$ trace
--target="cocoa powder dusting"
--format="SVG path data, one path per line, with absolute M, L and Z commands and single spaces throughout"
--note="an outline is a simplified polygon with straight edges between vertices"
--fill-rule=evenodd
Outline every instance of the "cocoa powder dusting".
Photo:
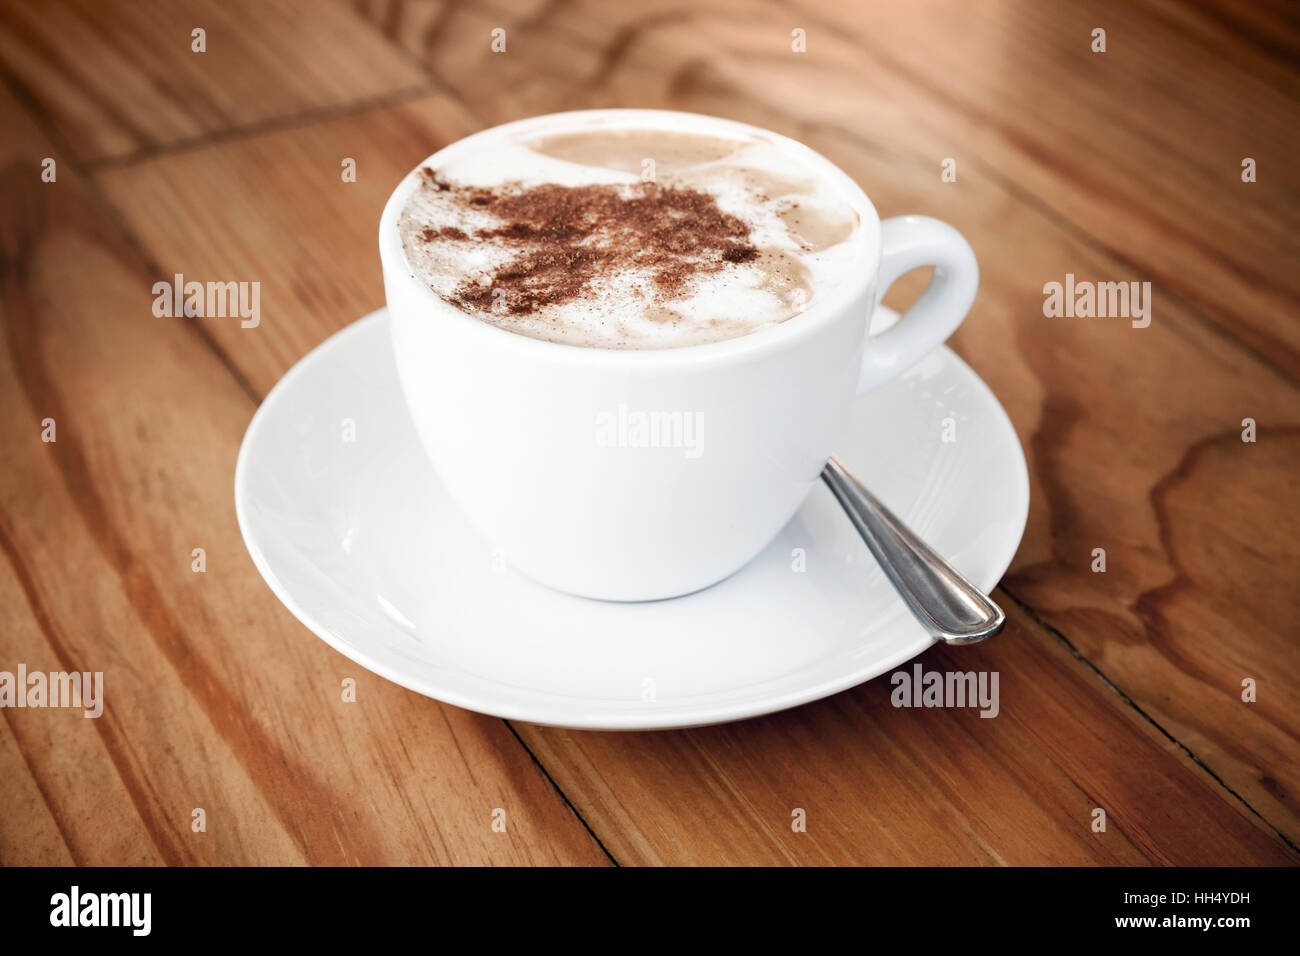
M 439 238 L 443 239 L 464 240 L 470 237 L 462 230 L 456 227 L 449 226 L 445 226 L 438 229 L 430 227 L 426 227 L 422 229 L 420 235 L 422 240 L 426 242 L 431 242 Z
M 423 240 L 491 240 L 515 251 L 511 260 L 487 280 L 467 278 L 452 295 L 462 307 L 489 310 L 496 304 L 496 290 L 505 290 L 504 307 L 512 314 L 529 314 L 544 306 L 578 299 L 598 276 L 632 270 L 650 275 L 658 299 L 665 300 L 680 292 L 692 277 L 719 272 L 730 265 L 751 262 L 759 252 L 750 242 L 750 229 L 741 219 L 723 212 L 711 195 L 691 188 L 647 183 L 631 185 L 604 184 L 570 187 L 548 184 L 525 188 L 514 184 L 490 188 L 456 186 L 425 167 L 424 185 L 438 192 L 450 190 L 449 198 L 478 213 L 487 212 L 501 225 L 466 232 L 454 227 L 426 228 L 420 233 Z

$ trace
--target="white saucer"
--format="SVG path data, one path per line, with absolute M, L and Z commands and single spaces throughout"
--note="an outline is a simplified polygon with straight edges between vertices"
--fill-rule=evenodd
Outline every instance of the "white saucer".
M 678 599 L 640 604 L 603 603 L 554 592 L 507 568 L 446 498 L 417 441 L 396 380 L 384 309 L 337 333 L 294 366 L 268 395 L 248 427 L 234 476 L 240 530 L 256 566 L 280 600 L 315 634 L 355 662 L 405 687 L 449 703 L 500 717 L 574 728 L 633 730 L 685 727 L 752 717 L 822 698 L 893 669 L 930 646 L 822 483 L 768 549 L 735 575 L 712 588 Z M 991 590 L 1009 565 L 1026 525 L 1029 483 L 1023 453 L 1005 412 L 977 375 L 948 349 L 942 347 L 901 378 L 855 403 L 848 439 L 837 456 L 880 498 L 979 586 Z M 943 442 L 946 417 L 955 420 L 955 441 Z M 882 310 L 875 320 L 882 327 L 896 318 Z

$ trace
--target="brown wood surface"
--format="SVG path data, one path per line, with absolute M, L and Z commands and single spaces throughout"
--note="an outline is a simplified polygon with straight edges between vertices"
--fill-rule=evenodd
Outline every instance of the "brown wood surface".
M 1297 27 L 1285 4 L 1084 3 L 541 2 L 431 3 L 367 0 L 359 3 L 0 4 L 0 321 L 0 669 L 103 670 L 114 691 L 99 721 L 54 711 L 0 709 L 0 863 L 1297 863 L 1300 840 L 1300 320 Z M 952 342 L 1005 404 L 1030 459 L 1032 506 L 1025 541 L 997 596 L 1011 613 L 1007 631 L 983 647 L 927 651 L 925 667 L 1000 672 L 1002 714 L 892 708 L 885 679 L 790 712 L 727 726 L 672 733 L 604 734 L 515 725 L 435 703 L 369 674 L 312 637 L 272 596 L 245 555 L 230 500 L 234 454 L 256 404 L 300 355 L 383 300 L 373 233 L 381 205 L 398 177 L 435 148 L 484 126 L 540 112 L 594 106 L 673 107 L 749 120 L 808 142 L 856 177 L 886 216 L 911 211 L 946 218 L 972 239 L 983 279 L 974 311 Z M 151 285 L 174 274 L 262 282 L 261 325 L 153 317 Z M 1042 286 L 1070 272 L 1085 279 L 1152 282 L 1153 324 L 1044 318 Z M 208 53 L 190 52 L 192 27 L 208 28 Z M 1107 29 L 1107 53 L 1089 51 L 1092 27 Z M 507 53 L 489 51 L 492 28 L 507 30 Z M 43 158 L 58 160 L 58 182 L 40 182 Z M 339 700 L 344 677 L 357 679 L 358 703 Z M 890 298 L 904 304 L 921 281 L 911 276 Z M 1240 441 L 1244 417 L 1258 421 L 1258 442 Z M 1092 808 L 1107 809 L 1108 832 L 1092 832 Z M 207 573 L 190 571 L 194 547 L 207 550 Z M 57 419 L 58 442 L 40 441 L 45 417 Z M 1258 182 L 1240 181 L 1246 156 L 1258 161 Z M 343 158 L 356 159 L 357 183 L 340 181 Z M 790 51 L 794 28 L 807 31 L 807 53 Z M 1089 570 L 1096 547 L 1107 549 L 1107 572 Z M 1241 701 L 1242 679 L 1258 682 L 1258 701 Z M 807 833 L 791 831 L 793 809 L 807 810 Z M 957 182 L 939 179 L 946 157 L 957 160 Z M 207 833 L 189 826 L 197 807 L 208 811 Z

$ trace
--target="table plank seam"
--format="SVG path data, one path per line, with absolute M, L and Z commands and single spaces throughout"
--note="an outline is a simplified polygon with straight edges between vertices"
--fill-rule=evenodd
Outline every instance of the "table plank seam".
M 99 206 L 108 223 L 143 267 L 155 274 L 164 274 L 134 231 L 125 223 L 117 208 L 102 191 L 87 162 L 78 161 L 64 138 L 48 121 L 29 91 L 0 62 L 0 82 L 15 96 L 47 141 L 61 153 L 64 161 Z M 293 128 L 392 105 L 398 102 L 430 95 L 433 91 L 423 86 L 404 91 L 402 95 L 379 98 L 341 110 L 313 111 L 317 118 L 306 123 L 281 122 L 282 118 L 263 124 L 253 124 L 240 130 L 255 130 L 251 135 L 283 128 Z M 192 330 L 214 355 L 256 408 L 264 398 L 243 374 L 235 362 L 198 321 L 187 321 L 183 324 Z M 545 768 L 508 723 L 502 721 L 607 858 L 615 865 L 619 865 Z M 132 795 L 137 812 L 144 810 L 137 787 L 125 776 L 116 756 L 116 748 L 103 741 L 119 777 Z M 181 862 L 174 847 L 160 845 L 156 838 L 159 829 L 142 815 L 142 819 L 156 849 L 171 863 Z M 0 549 L 8 554 L 22 582 L 17 553 L 0 523 Z M 65 670 L 75 670 L 48 628 L 42 624 L 42 629 Z M 237 138 L 224 131 L 201 142 L 191 141 L 189 145 L 196 148 Z M 75 862 L 79 857 L 68 843 L 68 836 L 59 825 L 60 836 Z M 38 778 L 32 772 L 31 777 L 43 799 L 49 800 Z M 31 588 L 23 586 L 30 600 L 36 597 Z M 174 151 L 166 148 L 151 153 Z M 307 847 L 300 843 L 300 848 L 306 853 Z
M 1186 745 L 1150 715 L 1117 685 L 1101 668 L 1080 652 L 1073 642 L 1058 628 L 1045 620 L 1029 605 L 1017 597 L 1002 584 L 997 588 L 1014 602 L 1033 622 L 1043 628 L 1065 646 L 1069 653 L 1094 673 L 1097 678 L 1135 712 L 1178 748 L 1195 764 L 1284 842 L 1294 852 L 1300 855 L 1300 846 L 1256 809 Z
M 1157 722 L 1111 681 L 1099 667 L 1081 653 L 1070 639 L 1059 629 L 1046 623 L 1031 607 L 1002 586 L 1002 590 L 1036 622 L 1040 624 L 1065 645 L 1073 655 L 1087 666 L 1126 703 L 1178 747 L 1221 786 L 1275 833 L 1294 851 L 1300 852 L 1300 848 L 1225 782 L 1184 744 Z M 621 865 L 605 845 L 557 782 L 541 759 L 526 744 L 508 720 L 506 725 L 567 806 L 612 863 Z M 265 398 L 243 375 L 234 361 L 198 321 L 186 322 L 215 354 L 256 406 Z M 115 206 L 102 194 L 96 182 L 93 190 L 98 200 L 110 210 L 114 224 L 153 271 L 163 274 L 133 231 L 122 221 Z M 1050 208 L 1040 208 L 1041 214 L 1052 220 L 1060 219 Z M 1205 319 L 1205 323 L 1226 336 L 1220 326 Z M 1252 354 L 1253 350 L 1229 337 L 1231 341 Z M 1289 381 L 1291 377 L 1282 370 L 1267 363 Z M 1059 220 L 1058 225 L 1070 226 L 1069 220 Z M 230 137 L 213 137 L 214 144 Z M 375 103 L 373 108 L 381 108 L 387 104 Z M 359 113 L 365 110 L 354 110 L 346 114 Z
M 503 723 L 518 742 L 550 784 L 558 795 L 595 842 L 602 852 L 614 866 L 618 867 L 622 866 L 567 795 L 546 767 L 515 729 L 511 720 L 503 719 Z
M 1203 268 L 1221 251 L 1214 248 L 1215 229 L 1201 229 L 1195 225 L 1218 222 L 1220 208 L 1200 217 L 1178 204 L 1168 210 L 1138 197 L 1141 179 L 1118 189 L 1081 160 L 1090 153 L 1066 151 L 1067 136 L 1058 143 L 998 113 L 997 84 L 991 102 L 982 98 L 972 87 L 942 82 L 925 61 L 903 55 L 886 32 L 876 33 L 869 20 L 843 22 L 811 10 L 798 0 L 763 5 L 772 10 L 800 13 L 851 39 L 846 60 L 831 59 L 831 68 L 850 78 L 857 66 L 892 75 L 884 88 L 898 96 L 899 116 L 915 114 L 915 136 L 885 150 L 851 108 L 836 111 L 833 99 L 821 115 L 783 97 L 765 98 L 748 63 L 733 73 L 724 68 L 712 75 L 712 51 L 690 60 L 677 72 L 661 70 L 669 80 L 665 108 L 689 108 L 702 102 L 726 104 L 708 112 L 744 116 L 746 112 L 781 118 L 785 128 L 829 155 L 844 154 L 866 170 L 877 165 L 914 172 L 930 162 L 928 154 L 945 132 L 966 150 L 976 183 L 982 177 L 985 184 L 958 196 L 959 208 L 979 223 L 981 215 L 1013 210 L 1015 222 L 1037 239 L 1051 243 L 1054 258 L 1096 270 L 1120 269 L 1145 277 L 1168 305 L 1165 345 L 1173 354 L 1220 351 L 1227 362 L 1205 363 L 1207 376 L 1222 376 L 1227 385 L 1186 395 L 1187 404 L 1160 415 L 1142 417 L 1143 436 L 1164 423 L 1172 432 L 1149 456 L 1128 462 L 1138 488 L 1153 480 L 1148 489 L 1158 532 L 1154 541 L 1145 525 L 1133 543 L 1143 562 L 1124 582 L 1141 586 L 1135 601 L 1124 588 L 1094 586 L 1083 595 L 1065 595 L 1064 603 L 1044 599 L 1049 592 L 1041 589 L 1066 582 L 1069 563 L 1051 557 L 1103 511 L 1087 506 L 1120 502 L 1119 492 L 1129 486 L 1117 482 L 1114 495 L 1077 493 L 1084 480 L 1094 480 L 1102 470 L 1064 479 L 1059 472 L 1078 465 L 1078 457 L 1096 442 L 1112 450 L 1118 443 L 1084 425 L 1111 425 L 1114 406 L 1088 407 L 1085 393 L 1056 387 L 1054 375 L 1091 368 L 1093 375 L 1125 372 L 1124 362 L 1111 367 L 1104 350 L 1066 358 L 1070 339 L 1038 325 L 1032 264 L 1049 258 L 1035 258 L 1024 241 L 1009 242 L 1001 261 L 996 240 L 988 248 L 990 280 L 985 290 L 985 309 L 997 318 L 992 331 L 1014 337 L 1014 347 L 1033 376 L 1026 386 L 1041 386 L 1041 400 L 1030 390 L 1021 409 L 1041 407 L 1044 427 L 1038 430 L 1058 433 L 1046 443 L 1034 434 L 1034 474 L 1047 488 L 1046 507 L 1036 508 L 1050 546 L 1046 560 L 1031 560 L 1025 569 L 1007 575 L 1007 583 L 997 585 L 1024 615 L 1022 636 L 1029 639 L 1033 667 L 1021 666 L 1016 647 L 994 646 L 984 668 L 1002 662 L 1005 692 L 1007 677 L 1025 677 L 1025 694 L 1012 716 L 1012 731 L 1024 731 L 978 741 L 964 729 L 925 725 L 916 733 L 928 742 L 972 740 L 951 750 L 966 760 L 961 769 L 981 774 L 990 760 L 1004 772 L 1046 757 L 1051 773 L 1036 767 L 1013 797 L 1038 803 L 1037 829 L 1024 824 L 1026 839 L 1016 844 L 1014 818 L 1009 827 L 993 826 L 987 820 L 961 828 L 962 818 L 980 821 L 979 812 L 1000 813 L 1005 807 L 998 800 L 964 800 L 966 793 L 952 782 L 957 797 L 935 792 L 920 811 L 900 800 L 900 814 L 882 818 L 852 805 L 872 790 L 857 767 L 841 771 L 835 766 L 839 755 L 861 756 L 869 747 L 854 749 L 840 739 L 820 741 L 815 732 L 823 728 L 802 716 L 732 728 L 641 736 L 640 742 L 621 735 L 575 734 L 495 717 L 471 721 L 477 733 L 491 730 L 486 747 L 461 749 L 456 716 L 470 713 L 419 697 L 406 698 L 400 688 L 388 687 L 390 700 L 422 708 L 433 705 L 440 713 L 454 750 L 449 758 L 463 762 L 459 779 L 477 785 L 485 757 L 513 755 L 495 781 L 527 781 L 527 807 L 545 804 L 550 809 L 522 851 L 526 858 L 562 850 L 569 842 L 583 846 L 581 858 L 589 865 L 627 866 L 675 855 L 688 861 L 701 857 L 701 847 L 711 846 L 714 854 L 775 851 L 787 846 L 771 837 L 785 834 L 771 808 L 783 809 L 775 772 L 781 768 L 780 757 L 768 765 L 767 745 L 790 761 L 810 757 L 809 785 L 823 784 L 824 810 L 830 809 L 829 821 L 849 834 L 848 846 L 880 853 L 868 835 L 875 820 L 878 838 L 886 839 L 897 857 L 956 852 L 954 846 L 981 852 L 1000 862 L 1020 851 L 1075 853 L 1080 858 L 1165 864 L 1187 858 L 1219 860 L 1248 845 L 1257 851 L 1252 861 L 1295 864 L 1300 838 L 1288 800 L 1285 757 L 1296 738 L 1275 739 L 1273 732 L 1285 736 L 1288 697 L 1272 698 L 1261 708 L 1240 707 L 1231 686 L 1231 673 L 1220 668 L 1233 659 L 1215 660 L 1187 650 L 1199 621 L 1207 621 L 1206 645 L 1214 647 L 1210 639 L 1241 639 L 1240 654 L 1286 647 L 1287 662 L 1294 647 L 1284 627 L 1278 632 L 1276 611 L 1293 609 L 1294 598 L 1244 612 L 1219 601 L 1251 592 L 1245 573 L 1209 581 L 1196 573 L 1211 571 L 1215 551 L 1199 561 L 1181 561 L 1185 538 L 1192 533 L 1191 546 L 1201 545 L 1217 521 L 1198 509 L 1214 499 L 1215 485 L 1241 477 L 1236 469 L 1250 466 L 1225 464 L 1244 461 L 1232 453 L 1240 439 L 1235 431 L 1218 432 L 1232 423 L 1221 421 L 1220 405 L 1198 400 L 1203 396 L 1250 400 L 1249 385 L 1264 388 L 1262 399 L 1284 409 L 1300 387 L 1300 348 L 1278 324 L 1289 312 L 1289 282 L 1279 273 L 1264 273 L 1261 266 L 1273 260 L 1245 251 L 1214 264 L 1214 283 L 1202 286 L 1187 278 L 1180 262 L 1199 263 Z M 81 136 L 70 130 L 86 122 L 74 109 L 61 123 L 57 95 L 47 112 L 42 97 L 56 89 L 39 71 L 0 62 L 0 86 L 13 89 L 17 108 L 45 135 L 43 142 L 25 132 L 17 136 L 9 160 L 25 169 L 44 150 L 59 149 L 55 155 L 84 186 L 79 192 L 87 220 L 70 217 L 72 238 L 90 236 L 96 244 L 117 252 L 108 277 L 118 279 L 119 305 L 110 328 L 125 327 L 138 334 L 142 316 L 122 274 L 123 263 L 164 273 L 157 267 L 194 253 L 184 242 L 190 209 L 176 210 L 177 227 L 169 233 L 167 200 L 184 194 L 186 168 L 220 172 L 230 156 L 245 164 L 236 187 L 212 198 L 255 204 L 263 195 L 263 180 L 248 171 L 279 141 L 274 134 L 285 132 L 284 139 L 305 141 L 303 155 L 310 155 L 310 148 L 321 142 L 335 142 L 331 122 L 344 126 L 339 138 L 357 128 L 382 130 L 386 121 L 403 135 L 390 137 L 405 151 L 450 132 L 453 119 L 462 132 L 516 116 L 520 111 L 550 112 L 537 105 L 574 108 L 594 105 L 624 105 L 625 99 L 646 101 L 646 85 L 634 85 L 645 73 L 641 54 L 661 52 L 658 45 L 642 50 L 641 36 L 656 34 L 664 16 L 649 7 L 627 22 L 576 5 L 548 2 L 512 11 L 511 4 L 489 0 L 489 5 L 472 11 L 454 0 L 427 11 L 405 8 L 403 2 L 372 3 L 350 0 L 364 26 L 350 32 L 380 49 L 373 52 L 398 67 L 386 73 L 385 89 L 358 96 L 358 90 L 376 89 L 356 82 L 332 89 L 338 101 L 316 106 L 298 96 L 283 115 L 251 120 L 245 99 L 240 111 L 203 120 L 198 113 L 189 112 L 201 125 L 170 127 L 184 139 L 159 144 L 152 138 L 149 114 L 133 108 L 128 98 L 122 116 L 105 115 L 89 125 L 118 144 L 78 157 L 67 145 L 80 144 Z M 376 295 L 370 286 L 357 283 L 361 264 L 370 260 L 354 229 L 345 248 L 353 250 L 347 260 L 358 263 L 351 275 L 341 274 L 335 284 L 318 292 L 287 264 L 276 265 L 269 271 L 287 274 L 285 303 L 314 314 L 313 302 L 342 306 L 314 324 L 292 322 L 277 328 L 295 332 L 275 348 L 249 350 L 225 337 L 221 328 L 188 318 L 199 339 L 187 341 L 185 333 L 170 333 L 167 340 L 215 385 L 223 381 L 220 371 L 193 345 L 204 341 L 256 408 L 288 366 L 334 329 L 371 305 Z M 22 502 L 0 514 L 0 561 L 7 549 L 16 565 L 18 620 L 23 631 L 35 623 L 30 640 L 20 640 L 15 647 L 41 646 L 42 640 L 75 659 L 93 651 L 76 640 L 82 634 L 76 614 L 67 614 L 58 598 L 64 575 L 55 563 L 46 573 L 45 550 L 25 548 L 29 525 Z M 1226 62 L 1243 69 L 1253 62 L 1254 50 L 1262 45 L 1262 62 L 1257 65 L 1287 96 L 1296 97 L 1292 77 L 1299 74 L 1274 72 L 1285 45 L 1268 41 L 1270 27 L 1277 28 L 1268 10 L 1249 15 L 1221 6 L 1190 13 L 1162 3 L 1124 24 L 1149 28 L 1162 26 L 1193 41 L 1192 47 L 1218 52 L 1215 34 L 1226 32 L 1234 54 Z M 33 410 L 33 382 L 52 391 L 42 352 L 48 333 L 79 329 L 76 323 L 58 323 L 46 316 L 44 302 L 63 302 L 57 295 L 37 299 L 70 270 L 65 267 L 72 255 L 55 242 L 53 264 L 37 280 L 21 271 L 15 307 L 6 318 L 14 320 L 10 328 L 0 328 L 13 347 L 19 408 Z M 19 778 L 30 774 L 35 787 L 15 790 L 36 817 L 41 799 L 53 815 L 55 830 L 45 830 L 41 843 L 47 853 L 56 852 L 60 838 L 74 863 L 93 857 L 95 844 L 67 812 L 74 805 L 25 722 L 9 714 L 0 732 L 24 730 L 11 764 Z M 522 69 L 515 69 L 515 63 L 500 74 L 501 82 L 493 83 L 484 64 L 494 62 L 480 46 L 486 18 L 479 15 L 485 9 L 516 33 L 534 29 L 540 46 L 521 44 Z M 1122 838 L 1117 848 L 1074 839 L 1074 804 L 1065 801 L 1076 790 L 1103 806 L 1118 806 L 1117 801 L 1130 811 L 1121 827 L 1117 818 L 1111 829 Z M 839 727 L 831 720 L 865 702 L 880 705 L 865 717 L 867 728 L 880 731 L 891 745 L 895 732 L 907 730 L 906 714 L 891 715 L 882 702 L 880 686 L 861 685 L 824 708 L 821 719 Z M 124 724 L 105 722 L 98 745 L 111 747 L 104 779 L 136 777 L 152 788 L 153 769 L 139 759 Z M 1249 485 L 1230 504 L 1285 500 L 1280 493 L 1291 486 L 1286 477 L 1292 444 L 1272 444 L 1262 474 L 1271 476 Z M 91 548 L 126 547 L 145 570 L 145 585 L 152 585 L 145 543 L 136 535 L 128 542 L 119 537 L 136 526 L 116 512 L 95 519 L 106 521 L 107 540 L 92 540 Z M 1175 122 L 1145 130 L 1135 113 L 1112 116 L 1114 141 L 1138 146 L 1141 156 L 1162 138 L 1147 134 L 1181 127 Z M 1251 547 L 1259 533 L 1255 524 L 1227 541 L 1269 567 L 1269 578 L 1284 585 L 1292 553 L 1264 553 Z M 1182 173 L 1203 198 L 1225 199 L 1217 162 L 1181 163 Z M 1034 698 L 1048 698 L 1057 681 L 1068 675 L 1072 701 L 1091 705 L 1052 711 L 1060 719 L 1052 724 L 1036 721 Z M 53 480 L 71 490 L 82 478 L 76 467 L 91 448 L 72 436 L 71 457 L 55 447 Z M 207 600 L 201 603 L 204 617 L 188 619 L 178 612 L 176 639 L 215 634 L 232 625 L 208 619 L 220 605 Z M 237 439 L 247 407 L 226 387 L 221 434 Z M 699 812 L 689 797 L 692 792 L 704 808 L 736 810 L 732 836 L 743 834 L 732 848 L 718 835 L 720 823 Z M 412 801 L 410 797 L 425 796 L 428 780 L 415 779 L 399 795 L 406 810 L 428 822 L 427 806 L 438 807 L 438 800 Z M 155 623 L 168 619 L 170 608 L 134 607 L 134 595 L 143 591 L 128 587 L 126 609 L 152 631 Z M 1228 82 L 1216 109 L 1246 108 L 1250 100 L 1240 90 L 1261 91 L 1258 75 L 1238 89 Z M 605 856 L 595 853 L 534 775 L 539 770 Z M 215 237 L 207 245 L 197 244 L 200 254 L 245 261 L 244 249 Z M 459 849 L 451 831 L 435 824 L 431 836 L 441 857 L 455 861 Z M 123 801 L 123 832 L 133 819 L 148 824 L 156 812 L 152 799 L 133 808 Z M 178 486 L 210 500 L 230 502 L 227 492 L 219 492 L 214 483 L 190 481 Z M 65 298 L 74 305 L 90 304 L 86 315 L 95 315 L 93 281 L 75 283 L 79 294 Z M 674 766 L 664 758 L 697 752 L 702 779 L 692 781 L 690 767 Z M 262 587 L 255 574 L 222 595 L 239 601 Z M 744 56 L 744 42 L 732 50 L 724 37 L 702 38 L 721 54 L 725 68 L 730 54 Z M 341 849 L 351 844 L 346 831 L 366 822 L 361 818 L 341 820 L 332 835 Z M 1260 522 L 1272 519 L 1266 543 L 1287 532 L 1284 513 L 1253 517 Z M 167 649 L 133 646 L 142 660 L 163 649 L 161 661 L 188 682 Z M 972 666 L 962 655 L 939 649 L 941 667 L 966 670 Z M 363 748 L 340 760 L 345 766 L 373 746 L 385 750 L 363 730 L 353 738 Z M 166 853 L 168 841 L 187 836 L 168 827 L 153 834 L 154 847 Z M 531 770 L 500 733 L 502 723 L 532 760 L 537 771 Z M 815 853 L 828 858 L 818 836 L 808 851 L 782 852 L 786 863 Z M 1006 375 L 999 390 L 1015 402 L 1020 396 L 1018 375 Z M 1022 39 L 1041 46 L 1042 30 L 1052 24 L 1038 17 Z M 284 220 L 270 215 L 266 221 L 248 216 L 274 240 Z M 156 602 L 173 599 L 177 582 L 169 573 L 158 575 L 158 583 L 167 586 Z M 70 401 L 99 390 L 52 392 L 63 412 Z M 933 204 L 922 183 L 903 191 L 919 201 L 898 206 Z M 1041 57 L 1029 58 L 1036 69 L 1020 78 L 1024 82 L 1046 82 Z M 51 348 L 49 371 L 62 373 L 69 353 Z M 699 13 L 674 7 L 667 20 L 679 17 L 689 30 Z M 991 128 L 977 132 L 965 122 L 955 123 L 955 110 L 969 111 L 974 122 Z M 1178 794 L 1195 797 L 1198 813 L 1181 815 Z M 151 397 L 167 394 L 157 387 L 181 380 L 150 375 Z M 1125 494 L 1122 504 L 1133 513 L 1145 515 L 1141 498 Z M 1184 454 L 1172 471 L 1159 467 L 1167 450 Z M 390 759 L 376 767 L 376 774 L 398 777 L 400 770 Z M 311 266 L 327 249 L 306 244 L 304 260 Z M 987 357 L 985 339 L 958 337 L 958 342 L 981 344 L 971 355 Z M 14 234 L 25 251 L 28 232 L 21 214 Z M 1177 706 L 1169 704 L 1176 689 L 1192 687 L 1191 705 L 1183 695 Z M 924 784 L 925 764 L 909 762 L 915 773 L 907 779 Z M 95 517 L 80 502 L 71 514 L 83 522 Z M 1097 197 L 1103 208 L 1094 215 L 1078 204 Z M 97 99 L 83 92 L 63 101 L 74 106 Z M 931 823 L 930 839 L 916 837 L 911 828 Z M 306 638 L 290 617 L 285 637 Z M 135 143 L 112 135 L 115 124 L 135 136 Z M 1297 431 L 1293 427 L 1269 434 L 1291 442 Z M 1209 719 L 1188 708 L 1198 701 L 1209 705 Z M 102 367 L 91 360 L 71 365 L 93 373 Z M 1168 581 L 1161 565 L 1160 550 L 1176 574 Z M 1085 110 L 1096 122 L 1096 101 L 1084 97 Z M 1186 763 L 1188 758 L 1220 785 L 1217 788 Z M 595 77 L 580 54 L 596 54 Z M 1286 220 L 1270 220 L 1255 206 L 1249 208 L 1272 227 Z M 1175 382 L 1177 369 L 1162 365 L 1156 368 Z M 65 544 L 55 538 L 50 556 L 56 560 Z M 952 848 L 933 843 L 944 833 L 954 840 Z M 212 695 L 193 695 L 201 706 L 200 717 Z M 890 129 L 895 113 L 883 110 L 884 127 Z M 158 202 L 144 201 L 152 190 L 160 189 Z M 290 76 L 282 67 L 268 70 L 272 76 Z M 355 213 L 335 217 L 335 221 L 357 221 Z M 1229 801 L 1224 791 L 1250 811 L 1249 815 Z M 1071 437 L 1084 443 L 1082 452 L 1068 444 Z M 1030 536 L 1028 551 L 1037 551 L 1040 541 Z M 1100 679 L 1113 695 L 1092 684 L 1092 677 Z M 666 769 L 678 785 L 664 787 Z M 1209 830 L 1222 830 L 1218 844 L 1209 837 Z M 112 752 L 125 747 L 120 767 Z M 80 528 L 63 537 L 74 541 L 81 536 Z M 1257 741 L 1246 741 L 1253 726 L 1258 731 Z M 211 468 L 212 482 L 227 473 Z M 112 389 L 103 391 L 111 400 L 122 392 Z M 1092 676 L 1077 668 L 1076 660 L 1091 669 Z M 35 353 L 35 370 L 23 369 Z M 249 714 L 235 715 L 235 722 L 249 721 Z M 129 503 L 139 488 L 126 488 Z M 1148 570 L 1162 571 L 1160 579 L 1151 579 Z M 394 167 L 392 150 L 387 151 L 386 164 Z M 1193 745 L 1184 744 L 1175 734 L 1188 736 Z M 1185 69 L 1168 74 L 1185 80 Z M 1274 759 L 1283 765 L 1276 781 Z M 1270 820 L 1274 814 L 1290 836 Z M 571 62 L 560 49 L 571 46 Z M 865 756 L 862 769 L 876 764 Z M 663 43 L 676 41 L 676 35 L 665 35 Z M 1036 610 L 1028 601 L 1045 600 Z M 761 72 L 762 55 L 752 65 Z M 1261 375 L 1262 369 L 1271 369 L 1277 376 Z M 1055 837 L 1050 845 L 1035 837 Z M 257 762 L 238 761 L 251 770 Z M 1133 208 L 1120 217 L 1123 203 Z M 1203 436 L 1203 425 L 1217 433 Z M 243 556 L 234 535 L 235 554 Z M 869 152 L 879 164 L 867 164 Z M 1151 724 L 1163 740 L 1142 724 Z M 216 740 L 232 742 L 223 732 Z M 1176 597 L 1187 603 L 1171 607 Z M 1258 712 L 1260 725 L 1249 723 Z M 217 520 L 230 529 L 225 515 Z M 1104 217 L 1116 218 L 1116 229 Z M 771 19 L 760 13 L 753 20 Z
M 126 168 L 151 160 L 189 152 L 271 133 L 285 132 L 393 106 L 432 95 L 438 92 L 426 83 L 341 105 L 335 105 L 310 109 L 284 116 L 278 116 L 246 124 L 238 124 L 190 138 L 145 146 L 131 153 L 118 156 L 108 156 L 87 161 L 79 167 L 88 174 L 96 174 L 102 171 Z
M 151 150 L 149 157 L 222 143 L 238 137 L 240 130 L 251 136 L 303 126 L 386 107 L 431 94 L 431 89 L 420 87 L 395 95 L 377 99 L 342 110 L 313 111 L 319 115 L 309 122 L 295 123 L 283 119 L 227 131 L 204 138 L 204 142 L 192 141 Z M 69 157 L 67 161 L 106 213 L 109 220 L 131 249 L 151 272 L 162 275 L 162 270 L 136 234 L 123 220 L 117 208 L 103 193 L 98 182 L 86 167 L 92 164 L 77 163 L 56 132 L 49 129 L 41 121 L 41 110 L 32 108 L 34 104 L 26 90 L 15 92 L 46 135 L 60 144 L 60 151 Z M 256 407 L 265 399 L 244 375 L 235 362 L 198 320 L 184 322 L 213 353 Z M 535 754 L 525 743 L 508 721 L 502 721 L 516 740 L 610 862 L 617 866 L 621 866 Z M 0 76 L 12 80 L 0 66 Z
M 89 164 L 79 161 L 65 138 L 47 116 L 25 85 L 0 60 L 0 81 L 19 102 L 45 138 L 62 156 L 62 161 L 72 168 L 74 174 L 84 185 L 112 226 L 124 240 L 131 251 L 153 275 L 165 275 L 163 271 L 134 232 L 125 222 L 118 209 L 102 190 L 98 181 L 89 168 Z M 255 407 L 260 405 L 262 398 L 229 355 L 223 350 L 201 322 L 191 317 L 185 317 L 184 325 L 189 328 L 208 346 L 245 394 L 253 401 Z

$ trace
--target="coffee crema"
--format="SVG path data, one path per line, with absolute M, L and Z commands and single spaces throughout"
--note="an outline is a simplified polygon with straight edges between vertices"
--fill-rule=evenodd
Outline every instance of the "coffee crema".
M 509 331 L 552 342 L 599 348 L 652 349 L 697 345 L 742 336 L 801 314 L 822 294 L 863 266 L 857 213 L 832 185 L 773 141 L 658 130 L 589 128 L 522 138 L 505 135 L 440 165 L 423 167 L 397 221 L 403 248 L 413 274 L 449 303 L 476 318 Z

